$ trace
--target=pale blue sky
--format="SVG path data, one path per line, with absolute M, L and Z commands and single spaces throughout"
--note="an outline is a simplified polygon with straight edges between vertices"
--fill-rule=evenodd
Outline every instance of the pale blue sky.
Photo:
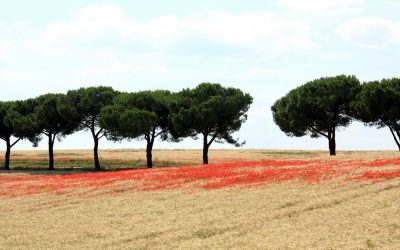
M 196 86 L 199 82 L 218 82 L 226 86 L 238 87 L 254 96 L 254 102 L 249 112 L 249 119 L 237 136 L 247 141 L 245 148 L 274 148 L 327 149 L 326 139 L 296 138 L 286 137 L 273 122 L 270 107 L 274 101 L 284 95 L 291 89 L 310 80 L 324 76 L 333 76 L 339 74 L 355 74 L 362 82 L 390 77 L 399 77 L 400 39 L 400 2 L 395 0 L 259 0 L 177 1 L 118 1 L 16 0 L 10 1 L 0 0 L 0 100 L 22 99 L 50 92 L 64 92 L 81 86 L 108 85 L 120 90 L 131 91 L 163 88 L 173 90 Z M 349 127 L 338 132 L 337 149 L 397 149 L 388 130 L 364 127 L 361 123 L 354 123 Z M 56 143 L 55 148 L 92 148 L 92 143 L 89 133 L 78 133 Z M 177 144 L 156 142 L 155 148 L 201 148 L 201 142 L 189 139 Z M 101 148 L 144 148 L 144 142 L 125 142 L 118 144 L 102 140 Z M 30 143 L 24 142 L 17 145 L 17 149 L 31 149 Z M 216 145 L 212 148 L 233 148 L 228 144 Z M 47 148 L 44 140 L 39 148 Z

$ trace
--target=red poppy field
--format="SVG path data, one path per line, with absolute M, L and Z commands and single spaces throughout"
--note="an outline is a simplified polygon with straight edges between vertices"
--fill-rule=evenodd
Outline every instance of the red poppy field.
M 302 152 L 298 153 L 246 151 L 236 152 L 227 150 L 215 152 L 214 164 L 204 165 L 187 162 L 182 158 L 199 152 L 178 153 L 173 157 L 170 152 L 159 154 L 160 161 L 176 159 L 184 163 L 178 167 L 159 167 L 152 169 L 131 169 L 101 172 L 63 171 L 15 171 L 0 173 L 0 211 L 0 248 L 135 248 L 139 249 L 154 248 L 239 248 L 243 247 L 256 248 L 338 248 L 347 247 L 354 248 L 387 247 L 400 246 L 400 194 L 400 156 L 395 152 L 344 152 L 336 157 L 327 157 L 321 152 Z M 111 152 L 107 156 L 117 156 Z
M 359 160 L 276 160 L 244 161 L 239 161 L 206 165 L 148 169 L 140 169 L 95 173 L 81 173 L 58 175 L 34 175 L 30 174 L 0 175 L 0 196 L 7 198 L 39 194 L 45 192 L 49 194 L 65 194 L 70 193 L 75 195 L 84 189 L 83 197 L 93 191 L 117 192 L 192 189 L 218 189 L 223 188 L 261 186 L 273 183 L 280 183 L 288 181 L 297 182 L 304 182 L 310 184 L 317 184 L 321 182 L 339 178 L 343 181 L 353 182 L 368 181 L 378 182 L 400 177 L 400 158 L 392 159 L 379 159 L 367 161 Z

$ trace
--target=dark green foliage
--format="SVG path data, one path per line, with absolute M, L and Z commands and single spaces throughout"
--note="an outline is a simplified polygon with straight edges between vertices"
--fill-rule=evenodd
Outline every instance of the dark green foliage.
M 76 128 L 79 130 L 90 130 L 94 143 L 94 156 L 95 170 L 100 170 L 100 164 L 98 154 L 98 150 L 99 140 L 104 136 L 106 132 L 103 128 L 99 126 L 99 117 L 102 108 L 108 105 L 112 105 L 114 99 L 119 93 L 110 87 L 100 86 L 98 87 L 80 88 L 80 89 L 68 91 L 64 103 L 61 103 L 59 110 L 62 116 L 66 119 L 79 120 L 81 124 Z
M 30 103 L 30 99 L 26 101 L 10 102 L 0 102 L 0 139 L 4 140 L 6 144 L 5 164 L 4 168 L 8 171 L 10 164 L 10 158 L 11 148 L 15 145 L 22 139 L 29 139 L 35 143 L 35 121 L 33 113 L 33 107 Z M 11 141 L 13 136 L 16 138 L 14 142 Z
M 32 142 L 35 147 L 39 142 L 37 136 L 38 129 L 37 117 L 35 111 L 36 103 L 34 99 L 28 99 L 20 101 L 14 101 L 13 112 L 13 123 L 16 128 L 16 132 L 14 136 L 25 139 L 27 139 Z
M 9 114 L 14 110 L 12 110 L 13 104 L 12 102 L 0 102 L 0 135 L 2 139 L 5 137 L 14 133 L 14 128 L 12 125 L 14 124 L 10 124 L 9 118 Z
M 71 134 L 76 131 L 79 126 L 80 122 L 77 116 L 74 116 L 74 108 L 66 109 L 68 108 L 63 107 L 62 110 L 63 116 L 60 111 L 62 106 L 64 106 L 66 102 L 66 96 L 62 94 L 48 94 L 37 97 L 34 102 L 36 103 L 34 112 L 36 116 L 37 121 L 38 135 L 39 140 L 40 133 L 48 137 L 49 153 L 49 169 L 52 170 L 54 169 L 54 156 L 53 149 L 54 143 L 56 138 L 60 139 L 65 136 Z M 66 115 L 68 109 L 69 110 L 71 114 Z M 69 119 L 64 118 L 69 116 Z
M 0 139 L 4 140 L 6 142 L 6 146 L 5 163 L 4 168 L 9 171 L 10 159 L 10 153 L 11 149 L 20 139 L 21 138 L 17 138 L 14 142 L 11 142 L 11 138 L 16 132 L 16 126 L 14 126 L 14 121 L 13 123 L 15 116 L 13 108 L 14 104 L 15 103 L 7 102 L 1 102 L 0 105 Z
M 134 139 L 145 139 L 147 143 L 146 151 L 148 168 L 152 168 L 152 149 L 154 144 L 155 138 L 159 137 L 163 140 L 167 140 L 170 126 L 169 125 L 169 103 L 172 96 L 169 91 L 161 90 L 155 91 L 146 91 L 134 93 L 123 93 L 116 97 L 113 106 L 108 106 L 103 109 L 100 116 L 100 126 L 104 128 L 108 131 L 107 137 L 110 139 L 115 141 L 123 138 Z
M 327 138 L 329 142 L 330 155 L 336 155 L 336 146 L 335 135 L 337 127 L 347 127 L 352 120 L 352 115 L 350 107 L 350 103 L 360 91 L 360 81 L 354 76 L 350 76 L 340 75 L 335 77 L 325 77 L 307 83 L 290 91 L 287 95 L 276 101 L 271 108 L 274 121 L 286 135 L 299 137 L 306 135 L 313 137 L 318 137 L 322 136 Z
M 376 126 L 379 128 L 388 127 L 400 151 L 400 78 L 393 78 L 391 79 L 384 79 L 380 81 L 374 81 L 363 84 L 361 92 L 357 96 L 356 100 L 352 103 L 352 107 L 355 112 L 356 118 L 365 123 L 371 126 Z
M 239 146 L 244 143 L 240 143 L 238 139 L 234 139 L 231 134 L 239 130 L 241 126 L 247 119 L 247 112 L 252 102 L 252 97 L 248 94 L 243 93 L 240 89 L 232 88 L 227 88 L 215 83 L 203 83 L 192 89 L 185 89 L 179 93 L 171 107 L 173 111 L 172 118 L 172 123 L 174 127 L 173 133 L 175 137 L 185 137 L 190 136 L 196 139 L 200 133 L 203 137 L 203 163 L 208 164 L 208 150 L 213 141 L 221 143 L 225 142 Z

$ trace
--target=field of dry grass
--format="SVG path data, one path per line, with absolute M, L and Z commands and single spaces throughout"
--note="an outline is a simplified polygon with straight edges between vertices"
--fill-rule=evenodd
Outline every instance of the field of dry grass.
M 306 248 L 310 249 L 355 248 L 400 249 L 400 156 L 397 151 L 339 152 L 336 157 L 328 157 L 326 152 L 313 151 L 249 150 L 215 150 L 210 152 L 210 166 L 158 168 L 151 170 L 130 170 L 114 172 L 67 174 L 61 171 L 51 175 L 46 171 L 13 171 L 0 173 L 0 249 L 44 249 L 48 248 L 71 249 L 250 249 Z M 160 150 L 153 153 L 155 160 L 177 162 L 187 165 L 198 165 L 201 159 L 201 150 Z M 122 159 L 127 161 L 145 158 L 142 150 L 101 151 L 102 159 Z M 88 151 L 59 151 L 56 158 L 90 158 L 92 153 Z M 13 159 L 44 157 L 45 151 L 15 151 Z

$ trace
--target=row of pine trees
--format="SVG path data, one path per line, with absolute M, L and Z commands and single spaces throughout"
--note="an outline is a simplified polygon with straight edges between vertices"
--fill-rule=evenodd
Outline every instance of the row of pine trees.
M 69 91 L 65 94 L 46 94 L 32 99 L 6 102 L 0 102 L 0 138 L 6 142 L 5 169 L 9 169 L 11 150 L 14 145 L 24 139 L 31 141 L 35 147 L 44 138 L 48 139 L 49 169 L 54 170 L 54 156 L 53 149 L 56 138 L 60 138 L 82 130 L 89 131 L 93 137 L 94 147 L 94 162 L 95 170 L 101 170 L 98 152 L 99 140 L 104 137 L 110 140 L 117 141 L 124 139 L 142 139 L 146 141 L 146 151 L 147 167 L 152 168 L 152 150 L 156 139 L 177 142 L 187 137 L 197 138 L 201 137 L 203 141 L 203 163 L 208 165 L 208 150 L 213 142 L 221 143 L 225 142 L 239 146 L 244 143 L 232 137 L 232 133 L 238 131 L 247 119 L 247 112 L 252 102 L 252 97 L 236 88 L 224 87 L 217 83 L 201 83 L 197 87 L 184 89 L 175 93 L 165 90 L 130 92 L 120 92 L 105 86 L 82 88 Z M 334 77 L 324 77 L 306 83 L 292 90 L 285 96 L 277 100 L 271 108 L 274 121 L 287 136 L 298 136 L 324 137 L 328 139 L 330 155 L 336 155 L 336 129 L 347 126 L 354 120 L 359 120 L 370 126 L 388 127 L 396 144 L 400 148 L 400 78 L 394 78 L 362 83 L 354 76 L 339 75 Z
M 330 155 L 336 155 L 336 130 L 341 127 L 346 127 L 354 120 L 358 120 L 369 126 L 376 126 L 379 128 L 388 127 L 396 144 L 400 151 L 400 78 L 383 79 L 379 81 L 372 81 L 361 84 L 358 78 L 354 76 L 339 75 L 334 77 L 324 77 L 306 83 L 292 90 L 286 95 L 275 102 L 271 108 L 273 113 L 273 120 L 286 135 L 299 137 L 306 135 L 313 137 L 324 137 L 328 139 Z
M 146 149 L 147 167 L 152 168 L 152 150 L 156 139 L 177 142 L 187 137 L 203 138 L 203 163 L 208 164 L 208 150 L 213 142 L 226 142 L 238 146 L 242 143 L 232 137 L 232 133 L 238 131 L 247 118 L 246 114 L 252 102 L 252 97 L 236 88 L 224 87 L 216 83 L 202 83 L 195 87 L 173 93 L 167 90 L 162 90 L 131 92 L 120 92 L 106 86 L 83 88 L 69 91 L 65 94 L 45 94 L 32 99 L 4 102 L 0 102 L 0 138 L 6 142 L 5 166 L 6 171 L 10 168 L 11 148 L 21 140 L 29 140 L 35 147 L 43 139 L 48 140 L 49 169 L 54 171 L 54 154 L 53 150 L 55 141 L 78 131 L 89 131 L 93 138 L 94 147 L 93 154 L 95 171 L 101 169 L 98 150 L 100 140 L 104 137 L 110 140 L 117 141 L 124 139 L 144 139 L 146 143 Z

